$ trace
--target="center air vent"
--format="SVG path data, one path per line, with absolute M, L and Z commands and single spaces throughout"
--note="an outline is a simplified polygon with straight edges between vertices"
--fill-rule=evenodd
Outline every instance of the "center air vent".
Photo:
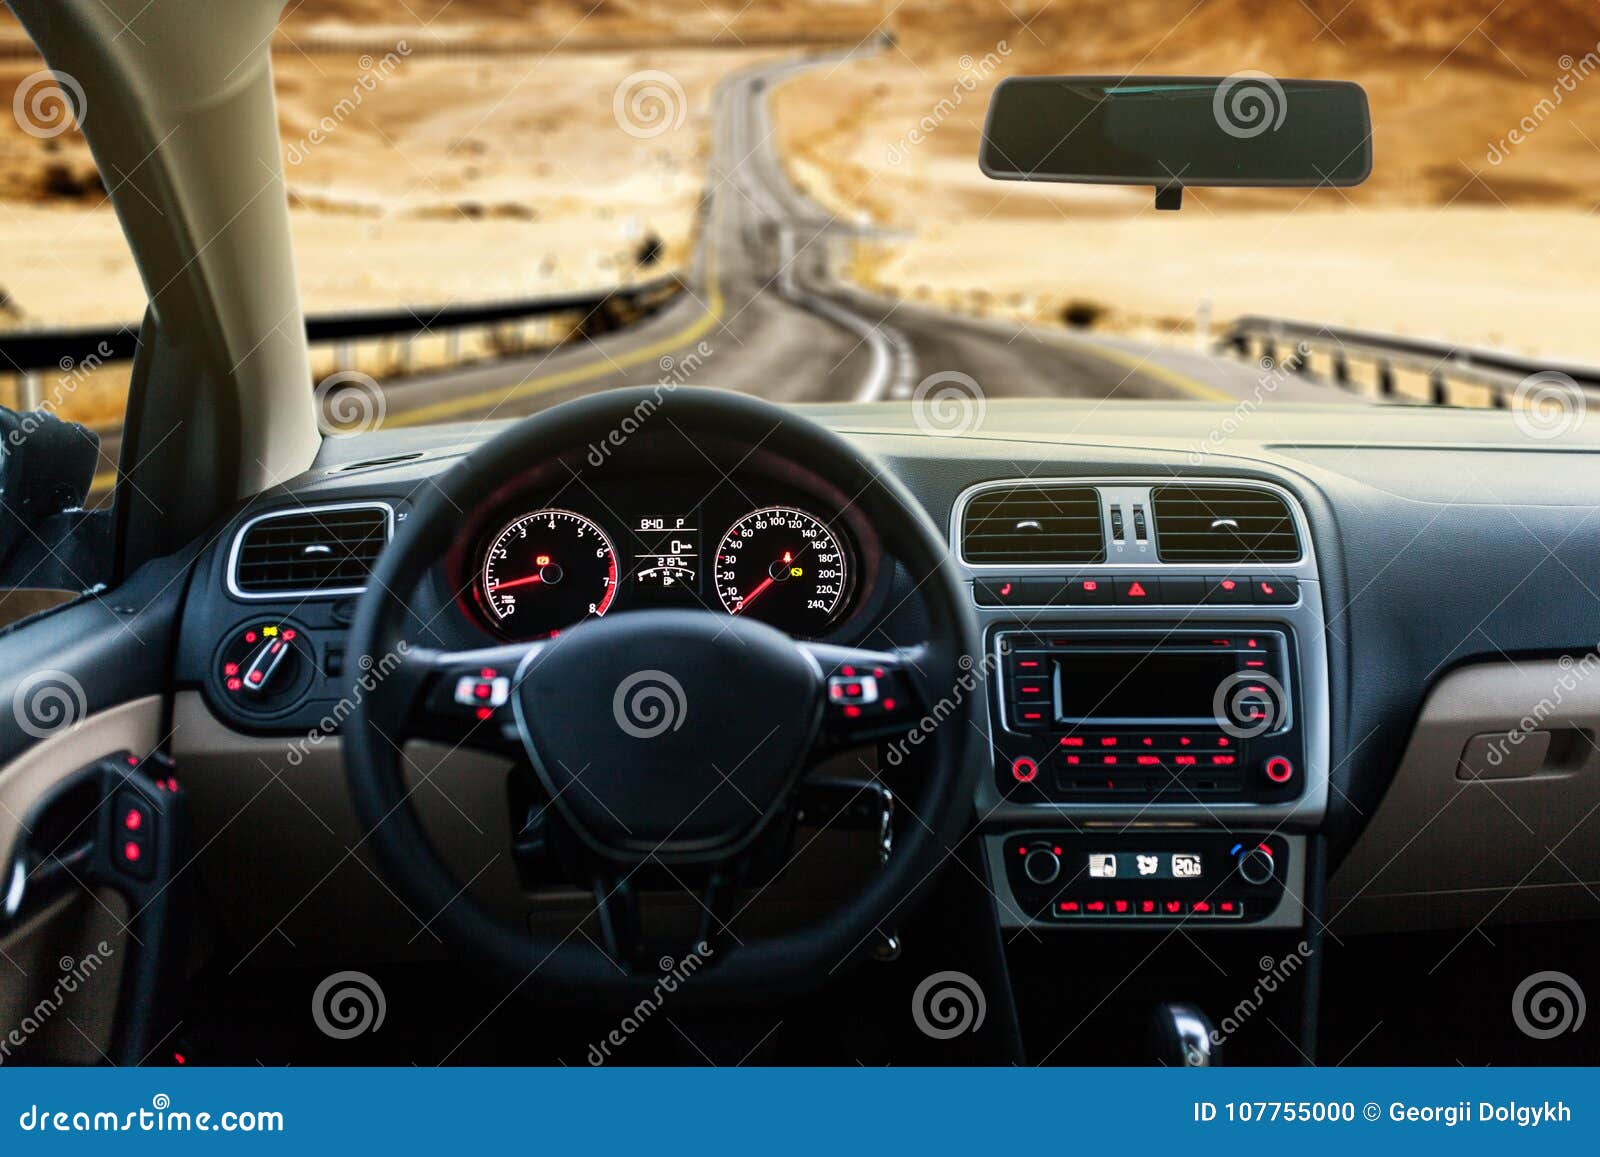
M 1098 491 L 1088 486 L 1019 485 L 983 491 L 974 496 L 966 506 L 961 533 L 961 551 L 967 562 L 978 564 L 1031 564 L 1096 563 L 1104 561 L 1105 551 Z
M 297 509 L 261 515 L 247 523 L 235 540 L 230 565 L 229 583 L 233 593 L 245 598 L 353 594 L 364 588 L 377 557 L 392 535 L 393 511 L 387 504 L 366 503 Z
M 1300 558 L 1301 548 L 1291 514 L 1283 498 L 1267 490 L 1240 486 L 1197 486 L 1170 485 L 1153 488 L 1152 499 L 1157 548 L 1160 561 L 1171 563 L 1218 563 L 1241 564 L 1293 562 Z

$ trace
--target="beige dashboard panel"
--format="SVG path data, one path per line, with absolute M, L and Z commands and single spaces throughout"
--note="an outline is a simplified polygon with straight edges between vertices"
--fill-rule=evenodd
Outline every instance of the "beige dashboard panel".
M 438 913 L 417 913 L 391 888 L 362 832 L 348 795 L 339 741 L 333 736 L 250 736 L 219 722 L 196 691 L 175 697 L 172 747 L 187 792 L 199 874 L 212 909 L 252 965 L 346 959 L 411 960 L 443 957 L 443 940 L 430 925 Z M 509 919 L 524 919 L 526 906 L 508 853 L 510 822 L 506 801 L 508 762 L 479 752 L 415 743 L 406 747 L 404 764 L 414 810 L 441 856 L 478 901 Z
M 1330 883 L 1329 924 L 1335 933 L 1474 926 L 1478 924 L 1600 918 L 1600 662 L 1600 654 L 1577 658 L 1480 664 L 1450 672 L 1429 692 L 1398 770 L 1379 807 Z

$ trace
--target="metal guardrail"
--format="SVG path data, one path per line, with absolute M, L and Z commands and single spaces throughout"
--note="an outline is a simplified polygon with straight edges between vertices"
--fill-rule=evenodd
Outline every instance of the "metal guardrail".
M 449 342 L 465 331 L 566 314 L 581 315 L 580 325 L 609 325 L 621 314 L 648 307 L 674 293 L 681 283 L 675 275 L 666 275 L 641 283 L 579 293 L 490 302 L 323 314 L 306 317 L 307 341 L 313 345 L 350 343 L 366 339 L 397 337 L 407 341 L 444 336 Z M 116 326 L 26 330 L 0 334 L 0 374 L 13 373 L 21 379 L 19 410 L 38 407 L 40 370 L 66 374 L 78 367 L 133 359 L 138 346 L 139 325 L 135 323 Z M 445 358 L 447 365 L 456 356 L 451 352 Z
M 1218 343 L 1219 351 L 1266 359 L 1292 373 L 1325 378 L 1333 384 L 1354 391 L 1363 388 L 1357 374 L 1362 370 L 1370 372 L 1372 389 L 1379 398 L 1403 399 L 1412 396 L 1401 388 L 1404 376 L 1415 377 L 1431 403 L 1442 405 L 1483 404 L 1500 409 L 1522 404 L 1527 397 L 1551 388 L 1577 390 L 1600 398 L 1600 367 L 1539 361 L 1497 351 L 1269 317 L 1251 315 L 1236 320 Z

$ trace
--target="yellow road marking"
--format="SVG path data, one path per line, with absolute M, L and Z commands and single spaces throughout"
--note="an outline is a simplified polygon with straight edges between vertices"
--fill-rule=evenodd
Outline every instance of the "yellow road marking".
M 708 253 L 708 299 L 704 311 L 693 321 L 677 332 L 650 345 L 615 357 L 598 360 L 589 364 L 532 378 L 508 390 L 489 390 L 404 411 L 383 423 L 385 428 L 425 424 L 488 406 L 522 399 L 559 389 L 650 361 L 694 342 L 706 333 L 721 319 L 724 301 L 716 272 L 715 245 Z
M 1236 396 L 1202 383 L 1178 371 L 1172 370 L 1144 358 L 1116 348 L 1070 339 L 1074 347 L 1093 355 L 1126 367 L 1146 376 L 1159 380 L 1195 398 L 1210 401 L 1235 402 L 1239 400 Z

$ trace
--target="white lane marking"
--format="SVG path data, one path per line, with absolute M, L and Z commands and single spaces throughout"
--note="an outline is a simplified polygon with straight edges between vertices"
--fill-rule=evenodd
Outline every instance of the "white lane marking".
M 916 371 L 916 358 L 909 342 L 899 331 L 801 285 L 796 269 L 797 247 L 793 219 L 813 209 L 820 218 L 827 214 L 792 186 L 770 148 L 770 134 L 764 133 L 773 76 L 817 65 L 820 61 L 798 66 L 791 64 L 779 66 L 767 74 L 759 90 L 747 83 L 733 121 L 748 136 L 760 136 L 759 144 L 748 150 L 739 149 L 744 144 L 734 132 L 736 153 L 744 152 L 746 164 L 758 153 L 773 166 L 775 188 L 761 179 L 760 165 L 750 164 L 747 186 L 752 192 L 751 200 L 778 224 L 780 266 L 775 285 L 780 296 L 846 329 L 867 345 L 871 353 L 871 365 L 853 400 L 862 402 L 911 397 Z M 830 251 L 823 254 L 823 278 L 836 283 Z

